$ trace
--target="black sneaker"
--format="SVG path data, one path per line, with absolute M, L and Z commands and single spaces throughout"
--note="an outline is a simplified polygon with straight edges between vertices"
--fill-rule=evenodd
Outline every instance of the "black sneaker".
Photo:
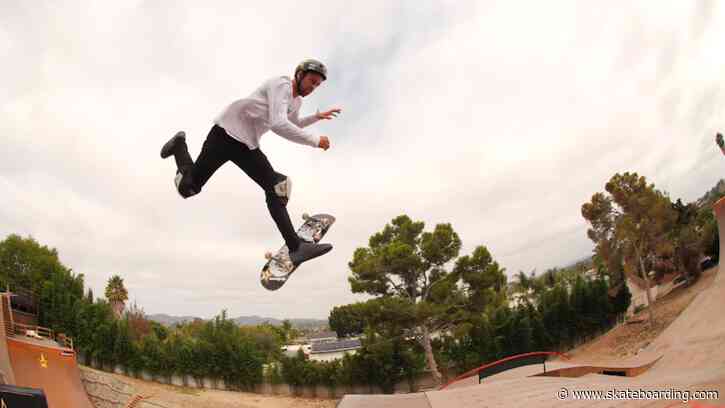
M 304 262 L 323 255 L 332 250 L 332 244 L 318 244 L 301 241 L 297 250 L 290 253 L 289 255 L 290 259 L 294 266 L 298 266 Z
M 185 139 L 185 131 L 179 131 L 168 141 L 164 144 L 161 150 L 160 154 L 162 159 L 164 159 L 174 154 L 179 141 Z
M 198 194 L 198 191 L 196 191 L 191 181 L 191 177 L 185 177 L 183 172 L 178 169 L 175 177 L 174 181 L 177 191 L 181 197 L 185 199 L 191 196 Z

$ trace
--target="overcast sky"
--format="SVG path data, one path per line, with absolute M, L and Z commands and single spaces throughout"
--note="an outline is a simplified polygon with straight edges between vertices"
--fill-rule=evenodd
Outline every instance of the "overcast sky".
M 255 315 L 278 318 L 326 318 L 333 307 L 365 299 L 352 293 L 347 279 L 353 252 L 400 213 L 425 222 L 428 231 L 438 223 L 451 223 L 463 241 L 463 255 L 484 244 L 509 274 L 562 266 L 592 253 L 580 207 L 617 172 L 636 171 L 673 198 L 694 201 L 725 175 L 725 159 L 714 144 L 714 132 L 725 129 L 721 117 L 725 101 L 725 7 L 714 1 L 575 2 L 457 1 L 275 2 L 126 0 L 114 2 L 0 1 L 0 142 L 0 238 L 16 233 L 57 249 L 64 264 L 82 275 L 98 297 L 113 273 L 122 276 L 131 296 L 146 312 L 211 317 L 226 308 L 230 316 Z M 340 106 L 344 112 L 335 120 L 321 122 L 307 129 L 331 138 L 332 148 L 326 152 L 291 143 L 271 132 L 262 137 L 262 148 L 276 169 L 292 177 L 295 186 L 288 209 L 296 226 L 304 212 L 330 212 L 339 218 L 324 240 L 335 244 L 332 253 L 303 265 L 279 292 L 268 292 L 258 283 L 265 250 L 276 250 L 283 242 L 267 210 L 262 191 L 231 162 L 218 170 L 200 195 L 183 201 L 173 189 L 174 163 L 158 158 L 161 145 L 178 130 L 185 130 L 191 154 L 195 159 L 215 117 L 229 102 L 247 95 L 270 76 L 291 75 L 296 63 L 311 56 L 329 65 L 329 80 L 303 102 L 302 114 Z

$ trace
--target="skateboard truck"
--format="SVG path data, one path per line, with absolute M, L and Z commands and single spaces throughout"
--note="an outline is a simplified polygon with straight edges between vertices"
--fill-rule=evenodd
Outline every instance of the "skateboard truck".
M 307 213 L 303 213 L 302 215 L 302 219 L 305 221 L 311 220 L 320 222 L 318 221 L 321 221 L 311 216 Z
M 269 260 L 273 260 L 278 263 L 282 264 L 286 264 L 291 262 L 288 260 L 283 259 L 278 256 L 274 256 L 272 252 L 268 251 L 269 252 L 265 252 L 264 257 L 265 255 L 265 259 Z

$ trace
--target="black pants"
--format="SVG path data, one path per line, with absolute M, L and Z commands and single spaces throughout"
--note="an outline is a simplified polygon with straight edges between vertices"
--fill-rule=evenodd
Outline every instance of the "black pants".
M 299 244 L 299 239 L 293 226 L 286 208 L 286 202 L 274 192 L 274 186 L 279 180 L 282 175 L 274 171 L 265 154 L 259 149 L 251 150 L 244 144 L 230 137 L 223 128 L 214 125 L 211 129 L 196 162 L 191 161 L 185 141 L 175 155 L 177 166 L 183 174 L 181 186 L 191 187 L 196 193 L 200 192 L 210 178 L 222 165 L 231 160 L 264 190 L 269 211 L 283 237 L 288 248 L 292 251 L 296 250 Z

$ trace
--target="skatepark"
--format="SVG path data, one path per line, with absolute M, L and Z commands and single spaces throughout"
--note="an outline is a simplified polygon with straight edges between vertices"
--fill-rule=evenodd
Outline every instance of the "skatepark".
M 340 401 L 339 408 L 366 408 L 371 407 L 426 408 L 503 407 L 613 406 L 650 407 L 698 406 L 702 407 L 725 406 L 725 313 L 725 282 L 719 270 L 710 287 L 701 292 L 676 320 L 659 336 L 635 357 L 625 360 L 614 360 L 604 356 L 594 361 L 558 360 L 546 362 L 546 373 L 539 364 L 517 368 L 487 378 L 478 385 L 478 375 L 455 383 L 443 390 L 403 395 L 347 395 Z M 721 199 L 714 206 L 720 238 L 720 254 L 724 253 L 725 200 Z M 695 392 L 719 390 L 719 399 L 703 399 L 682 404 L 686 391 L 691 397 Z M 577 399 L 576 392 L 603 392 L 603 398 Z M 647 392 L 670 393 L 672 398 L 647 399 Z
M 652 342 L 633 357 L 624 359 L 614 359 L 604 355 L 596 359 L 581 359 L 556 356 L 542 364 L 529 364 L 494 373 L 480 381 L 475 369 L 470 377 L 455 380 L 438 390 L 407 394 L 381 395 L 345 395 L 338 404 L 338 408 L 429 408 L 497 407 L 614 406 L 672 407 L 676 406 L 709 407 L 725 405 L 725 316 L 725 282 L 721 273 L 716 270 L 712 284 L 697 295 L 681 315 Z M 3 383 L 22 394 L 29 389 L 42 390 L 49 408 L 93 407 L 81 380 L 76 354 L 70 340 L 42 328 L 14 322 L 9 293 L 0 296 L 0 372 Z M 725 228 L 725 198 L 713 205 L 720 231 Z M 696 392 L 719 391 L 718 398 L 699 396 Z M 720 254 L 725 242 L 720 232 Z M 496 363 L 485 366 L 490 369 Z

